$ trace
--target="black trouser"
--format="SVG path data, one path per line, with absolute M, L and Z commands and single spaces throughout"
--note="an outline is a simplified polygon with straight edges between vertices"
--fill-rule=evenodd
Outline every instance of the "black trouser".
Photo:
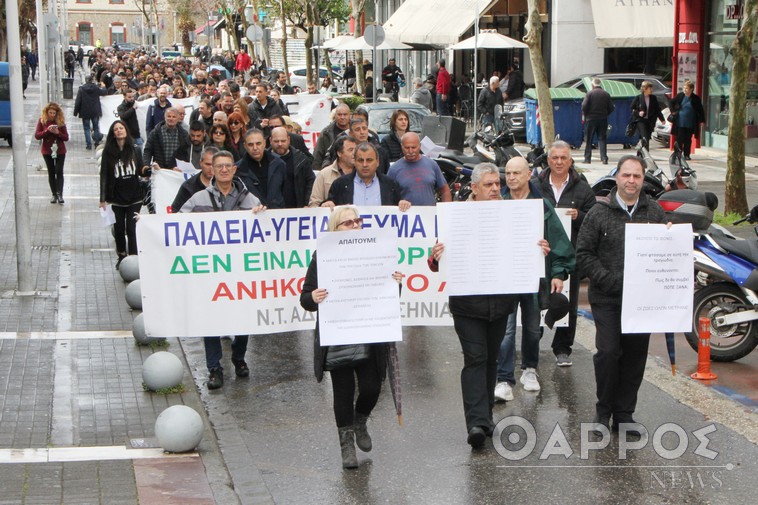
M 461 374 L 461 387 L 467 431 L 477 426 L 487 429 L 493 426 L 492 417 L 492 409 L 494 405 L 494 390 L 497 378 L 497 365 L 500 348 L 506 329 L 508 316 L 491 321 L 454 315 L 454 326 L 458 335 L 464 357 L 464 364 Z
M 593 137 L 597 135 L 598 144 L 601 160 L 606 161 L 608 160 L 607 149 L 607 139 L 608 121 L 606 117 L 602 119 L 590 119 L 586 121 L 586 141 L 584 157 L 586 162 L 591 159 L 591 155 L 593 143 Z
M 116 221 L 114 225 L 114 235 L 117 253 L 121 255 L 127 254 L 127 240 L 128 242 L 128 255 L 134 255 L 138 254 L 136 235 L 136 221 L 134 215 L 139 213 L 142 206 L 142 202 L 126 206 L 112 205 Z
M 64 181 L 63 171 L 65 160 L 65 154 L 58 154 L 54 160 L 52 155 L 43 155 L 47 167 L 49 184 L 52 195 L 62 195 L 63 191 Z
M 572 274 L 569 289 L 569 300 L 570 304 L 569 311 L 569 323 L 567 327 L 557 327 L 555 331 L 551 347 L 555 355 L 562 354 L 570 355 L 572 351 L 572 346 L 574 342 L 576 329 L 578 301 L 580 284 L 578 276 Z
M 682 127 L 676 127 L 676 140 L 679 144 L 683 154 L 690 157 L 691 152 L 692 142 L 695 131 L 694 129 Z
M 621 334 L 621 306 L 610 304 L 592 304 L 591 306 L 596 328 L 596 343 L 597 352 L 593 357 L 595 371 L 597 398 L 596 410 L 599 417 L 609 418 L 613 414 L 615 423 L 629 422 L 636 407 L 637 394 L 643 378 L 647 356 L 650 334 Z
M 644 118 L 640 118 L 636 123 L 637 128 L 637 132 L 640 138 L 640 139 L 644 139 L 644 146 L 649 148 L 649 143 L 652 133 L 653 127 L 648 120 Z
M 354 411 L 366 416 L 370 415 L 378 400 L 381 389 L 381 381 L 374 356 L 374 352 L 372 348 L 370 359 L 355 366 L 341 367 L 330 371 L 332 382 L 335 421 L 338 428 L 354 425 Z M 358 396 L 355 402 L 355 382 L 356 376 L 358 381 Z

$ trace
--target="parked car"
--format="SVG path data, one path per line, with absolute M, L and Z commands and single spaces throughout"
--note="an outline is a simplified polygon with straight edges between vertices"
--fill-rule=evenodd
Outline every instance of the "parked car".
M 141 47 L 139 45 L 132 43 L 125 42 L 123 43 L 119 43 L 115 45 L 117 46 L 119 51 L 130 52 L 138 50 L 140 50 Z
M 290 75 L 290 84 L 294 87 L 298 87 L 303 91 L 305 91 L 307 87 L 306 76 L 306 66 L 298 66 L 296 67 L 289 67 Z M 340 73 L 333 71 L 333 74 L 335 83 L 338 87 L 341 85 L 342 77 Z M 320 76 L 320 80 L 324 78 L 328 75 L 328 67 L 320 67 L 319 76 Z
M 584 92 L 588 91 L 584 85 L 583 78 L 587 77 L 624 82 L 634 85 L 638 90 L 643 81 L 650 81 L 653 86 L 653 94 L 658 99 L 661 109 L 668 107 L 668 102 L 671 97 L 671 88 L 665 84 L 663 78 L 656 75 L 640 73 L 601 73 L 599 74 L 585 74 L 560 84 L 556 87 L 561 88 L 572 87 L 580 90 Z
M 520 139 L 526 137 L 526 106 L 524 98 L 517 98 L 519 99 L 508 100 L 502 105 L 502 114 L 497 114 L 497 109 L 495 116 L 500 122 L 496 121 L 496 130 L 500 133 L 506 126 L 514 136 Z
M 369 118 L 369 128 L 378 134 L 380 140 L 390 133 L 390 119 L 395 110 L 401 109 L 407 112 L 410 120 L 409 130 L 421 134 L 423 119 L 426 116 L 431 115 L 431 111 L 422 105 L 413 103 L 382 102 L 363 104 L 357 108 L 367 111 Z
M 179 51 L 165 49 L 161 51 L 161 57 L 163 60 L 170 61 L 174 60 L 174 59 L 182 56 L 182 53 Z

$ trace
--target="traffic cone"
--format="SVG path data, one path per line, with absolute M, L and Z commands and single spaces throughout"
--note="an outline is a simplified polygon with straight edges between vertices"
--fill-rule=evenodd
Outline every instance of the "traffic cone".
M 691 378 L 702 380 L 712 380 L 717 378 L 717 375 L 711 372 L 710 345 L 710 319 L 706 317 L 700 317 L 699 323 L 698 368 L 696 373 L 691 374 Z

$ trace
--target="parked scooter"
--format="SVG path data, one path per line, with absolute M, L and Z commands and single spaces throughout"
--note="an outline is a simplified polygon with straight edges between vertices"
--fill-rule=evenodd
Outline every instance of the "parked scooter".
M 637 156 L 644 160 L 647 166 L 643 186 L 643 191 L 652 198 L 657 199 L 665 192 L 678 189 L 684 189 L 697 190 L 697 176 L 695 170 L 689 166 L 678 144 L 674 145 L 674 150 L 669 159 L 669 169 L 672 177 L 670 179 L 650 155 L 648 149 L 643 145 L 637 150 Z M 613 167 L 608 175 L 597 180 L 592 186 L 593 191 L 597 197 L 606 197 L 616 185 L 616 179 L 617 167 Z
M 737 360 L 749 354 L 758 344 L 758 239 L 738 239 L 721 226 L 711 224 L 706 231 L 695 232 L 694 251 L 696 278 L 699 286 L 694 295 L 693 318 L 693 331 L 685 334 L 688 342 L 694 350 L 698 350 L 698 322 L 700 317 L 707 317 L 711 322 L 710 329 L 711 333 L 710 350 L 712 360 L 722 362 Z M 674 205 L 695 207 L 690 204 L 678 202 L 667 202 L 665 198 L 659 201 L 670 216 Z M 758 223 L 758 205 L 739 222 Z M 718 205 L 711 200 L 708 205 L 714 208 Z

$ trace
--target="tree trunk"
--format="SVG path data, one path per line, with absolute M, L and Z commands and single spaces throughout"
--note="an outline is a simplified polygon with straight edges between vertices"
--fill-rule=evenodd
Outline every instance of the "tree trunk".
M 283 64 L 283 69 L 285 73 L 287 80 L 288 84 L 291 84 L 290 79 L 288 66 L 287 47 L 287 24 L 283 0 L 280 0 L 280 10 L 282 29 L 281 45 Z
M 314 82 L 313 75 L 313 58 L 312 54 L 313 38 L 313 26 L 307 26 L 306 37 L 304 43 L 306 51 L 306 83 Z
M 364 11 L 366 0 L 352 0 L 352 12 L 351 14 L 354 20 L 354 25 L 355 27 L 354 34 L 355 39 L 359 38 L 363 35 L 361 27 L 361 17 Z M 355 52 L 356 66 L 356 89 L 358 93 L 363 94 L 365 90 L 365 84 L 364 80 L 363 51 L 359 50 Z M 374 97 L 376 93 L 376 90 L 374 90 Z
M 758 20 L 758 0 L 747 0 L 744 9 L 744 22 L 742 27 L 738 32 L 730 49 L 733 60 L 733 64 L 729 105 L 728 146 L 727 171 L 725 185 L 725 213 L 736 213 L 744 216 L 748 211 L 745 183 L 745 148 L 744 127 L 746 123 L 746 104 L 747 82 L 752 51 L 752 47 Z
M 553 109 L 546 69 L 542 55 L 542 47 L 541 40 L 543 28 L 540 19 L 538 0 L 528 0 L 528 7 L 527 34 L 524 38 L 524 42 L 529 46 L 529 52 L 535 79 L 540 117 L 540 124 L 543 145 L 548 146 L 554 141 L 555 135 Z

